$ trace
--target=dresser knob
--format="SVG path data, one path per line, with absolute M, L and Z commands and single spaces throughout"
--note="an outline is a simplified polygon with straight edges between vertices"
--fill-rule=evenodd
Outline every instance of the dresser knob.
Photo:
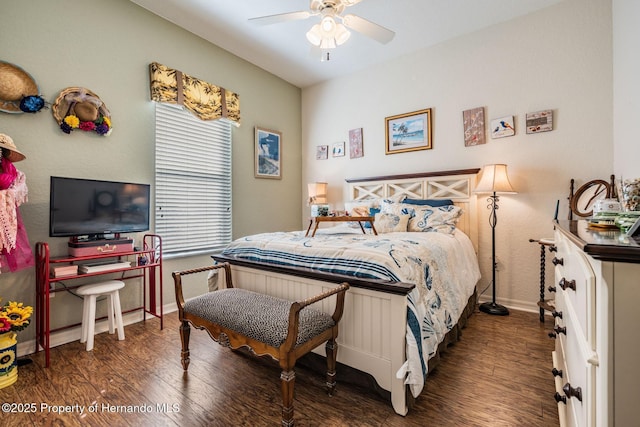
M 551 371 L 554 377 L 558 377 L 562 378 L 563 376 L 563 371 L 561 370 L 556 369 L 558 368 L 553 368 L 552 371 Z
M 548 289 L 549 292 L 556 292 L 556 287 L 554 286 L 549 286 Z
M 554 396 L 555 399 L 557 403 L 563 402 L 562 403 L 566 404 L 566 396 L 561 395 L 560 393 L 556 392 Z
M 571 289 L 575 291 L 576 289 L 576 284 L 575 280 L 567 280 L 564 278 L 562 278 L 559 283 L 559 286 L 564 290 L 568 289 L 567 288 Z
M 559 258 L 555 257 L 552 260 L 552 262 L 555 266 L 560 265 L 564 265 L 564 263 L 563 258 Z
M 552 329 L 558 334 L 562 334 L 566 335 L 566 327 L 563 327 L 557 326 Z
M 557 252 L 557 246 L 553 245 L 552 245 L 548 248 L 549 252 Z
M 557 338 L 557 334 L 554 332 L 550 332 L 549 331 L 548 336 L 551 338 L 555 339 Z
M 581 403 L 582 401 L 582 394 L 581 387 L 579 387 L 573 388 L 568 382 L 563 388 L 563 390 L 566 396 L 570 398 L 573 397 L 577 398 Z
M 552 316 L 555 318 L 559 318 L 562 319 L 563 317 L 563 316 L 562 312 L 559 312 L 555 310 L 552 312 Z

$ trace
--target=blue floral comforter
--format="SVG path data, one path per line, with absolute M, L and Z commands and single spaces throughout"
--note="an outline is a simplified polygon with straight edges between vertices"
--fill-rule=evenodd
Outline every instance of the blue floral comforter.
M 282 232 L 258 234 L 235 240 L 223 251 L 223 255 L 249 260 L 287 266 L 305 267 L 325 272 L 338 273 L 361 278 L 373 278 L 411 283 L 417 285 L 408 297 L 406 348 L 407 361 L 398 375 L 403 375 L 414 396 L 418 396 L 423 387 L 426 376 L 428 360 L 434 355 L 445 335 L 457 322 L 480 276 L 477 258 L 470 240 L 465 234 L 458 230 L 453 234 L 430 232 L 405 232 L 381 234 L 377 236 L 360 234 L 345 227 L 337 227 L 333 229 L 319 230 L 315 237 L 304 237 L 304 232 Z

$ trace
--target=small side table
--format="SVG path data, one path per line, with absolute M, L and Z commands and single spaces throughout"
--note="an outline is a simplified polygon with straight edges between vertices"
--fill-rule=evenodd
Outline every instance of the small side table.
M 374 217 L 370 216 L 318 216 L 316 217 L 311 217 L 310 221 L 305 237 L 309 236 L 312 226 L 315 223 L 311 237 L 314 237 L 320 223 L 323 222 L 358 222 L 359 225 L 363 233 L 366 234 L 366 232 L 362 224 L 364 222 L 370 224 L 374 235 L 378 234 L 375 228 L 374 223 Z
M 552 312 L 556 309 L 551 305 L 550 305 L 548 300 L 545 300 L 545 278 L 546 256 L 545 258 L 547 247 L 550 252 L 555 251 L 555 241 L 551 238 L 543 238 L 541 239 L 529 239 L 529 242 L 534 242 L 540 244 L 540 298 L 538 302 L 539 310 L 539 318 L 540 322 L 544 322 L 544 316 L 545 310 Z

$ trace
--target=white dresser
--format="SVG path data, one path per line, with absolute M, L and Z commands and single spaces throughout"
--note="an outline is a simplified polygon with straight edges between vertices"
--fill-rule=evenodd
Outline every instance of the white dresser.
M 552 354 L 557 401 L 561 427 L 614 427 L 640 426 L 640 242 L 615 231 L 599 231 L 590 229 L 584 220 L 572 221 L 559 221 L 555 223 L 555 292 L 554 331 L 550 334 L 556 338 L 555 350 Z

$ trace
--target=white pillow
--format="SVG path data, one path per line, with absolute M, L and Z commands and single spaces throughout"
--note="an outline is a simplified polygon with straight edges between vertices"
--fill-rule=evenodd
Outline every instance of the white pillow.
M 387 213 L 377 213 L 375 216 L 375 220 L 374 224 L 377 232 L 380 234 L 384 233 L 397 232 L 407 232 L 407 225 L 410 217 L 411 216 L 407 214 L 403 215 L 398 215 Z
M 416 206 L 408 224 L 408 231 L 421 232 L 438 232 L 452 234 L 455 230 L 456 224 L 462 213 L 462 209 L 457 206 L 451 205 L 447 206 L 436 207 L 424 206 Z

